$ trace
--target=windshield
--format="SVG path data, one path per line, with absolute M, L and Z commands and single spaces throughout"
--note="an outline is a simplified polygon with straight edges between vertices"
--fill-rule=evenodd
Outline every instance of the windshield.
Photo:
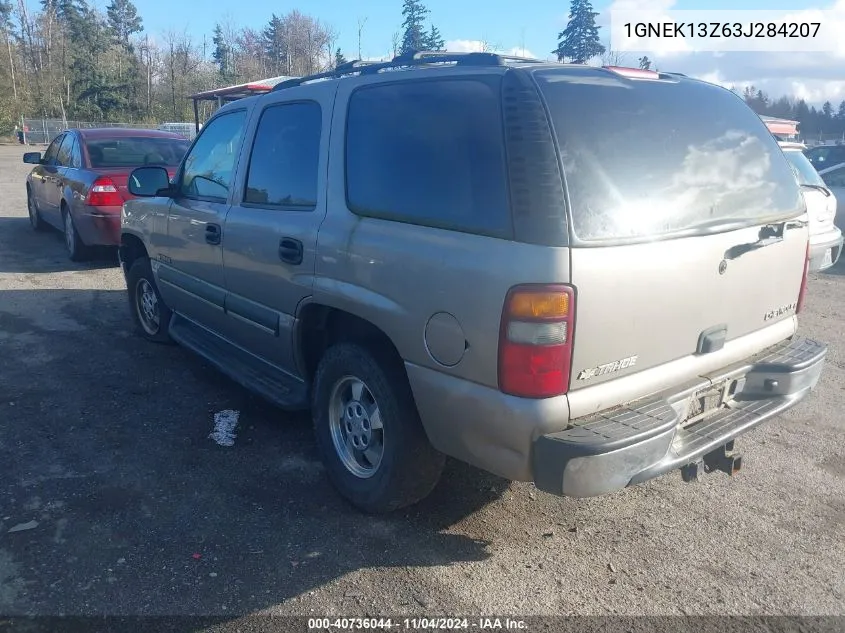
M 114 168 L 147 165 L 176 166 L 180 163 L 190 144 L 187 140 L 174 138 L 138 137 L 123 137 L 108 139 L 91 139 L 86 142 L 91 168 Z
M 719 87 L 702 82 L 648 81 L 626 79 L 604 70 L 557 69 L 536 71 L 535 76 L 545 97 L 558 141 L 566 180 L 575 238 L 585 241 L 645 238 L 730 224 L 738 227 L 802 214 L 802 195 L 789 165 L 772 135 L 758 116 L 735 95 Z
M 795 150 L 786 150 L 784 153 L 794 170 L 799 183 L 803 185 L 825 186 L 824 181 L 805 155 L 801 151 Z

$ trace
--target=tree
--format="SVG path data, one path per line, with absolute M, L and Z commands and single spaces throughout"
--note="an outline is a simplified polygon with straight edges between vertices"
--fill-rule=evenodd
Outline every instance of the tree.
M 128 49 L 130 36 L 143 30 L 143 24 L 135 6 L 130 0 L 112 0 L 107 7 L 107 18 L 109 27 L 118 43 Z
M 212 53 L 212 58 L 217 66 L 221 76 L 228 79 L 232 74 L 232 51 L 226 40 L 221 25 L 217 24 L 214 29 L 212 41 L 214 47 Z
M 409 54 L 426 49 L 428 42 L 428 36 L 423 27 L 424 22 L 430 11 L 424 6 L 420 0 L 404 0 L 402 12 L 404 19 L 402 26 L 403 28 L 403 35 L 400 50 L 401 55 Z
M 841 101 L 838 107 L 836 118 L 840 120 L 841 121 L 845 121 L 845 101 Z
M 650 70 L 652 62 L 646 55 L 638 59 L 639 68 L 645 70 Z
M 273 13 L 268 24 L 262 32 L 262 38 L 264 46 L 263 52 L 267 59 L 270 66 L 270 71 L 276 74 L 290 74 L 289 63 L 287 57 L 287 44 L 284 31 L 285 26 L 281 18 Z
M 612 49 L 609 47 L 605 47 L 605 51 L 600 55 L 602 64 L 608 66 L 625 66 L 627 57 L 624 52 Z
M 334 67 L 336 68 L 344 64 L 348 63 L 348 61 L 343 54 L 340 48 L 337 48 L 334 59 Z
M 832 119 L 833 117 L 833 109 L 832 105 L 830 101 L 825 101 L 822 107 L 822 112 L 825 117 Z
M 436 26 L 432 24 L 427 39 L 426 46 L 428 50 L 435 51 L 442 51 L 445 47 L 445 42 Z
M 572 0 L 569 15 L 569 21 L 565 29 L 558 36 L 558 46 L 552 53 L 557 56 L 558 61 L 569 59 L 571 63 L 585 63 L 589 60 L 605 53 L 605 47 L 600 43 L 599 34 L 599 28 L 594 21 L 598 13 L 594 11 L 590 0 Z

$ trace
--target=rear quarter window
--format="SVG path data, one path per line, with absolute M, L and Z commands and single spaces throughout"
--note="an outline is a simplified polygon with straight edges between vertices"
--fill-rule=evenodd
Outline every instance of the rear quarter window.
M 546 102 L 559 147 L 570 203 L 574 236 L 580 241 L 638 240 L 721 225 L 754 224 L 801 214 L 803 209 L 800 190 L 787 160 L 760 118 L 735 95 L 722 88 L 704 82 L 631 80 L 601 69 L 572 71 L 555 69 L 538 71 L 534 74 Z
M 348 108 L 346 138 L 346 182 L 348 207 L 356 214 L 415 224 L 500 237 L 512 236 L 512 226 L 507 188 L 499 77 L 404 81 L 358 88 L 351 96 Z

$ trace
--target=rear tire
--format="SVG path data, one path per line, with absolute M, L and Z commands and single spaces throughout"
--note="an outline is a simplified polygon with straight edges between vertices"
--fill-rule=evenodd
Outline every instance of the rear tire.
M 90 256 L 90 249 L 82 240 L 75 226 L 72 215 L 68 207 L 63 204 L 62 209 L 65 243 L 66 248 L 70 259 L 75 262 L 82 262 L 87 260 Z
M 139 257 L 131 265 L 126 275 L 127 287 L 131 314 L 137 330 L 140 335 L 150 341 L 163 344 L 169 344 L 173 342 L 169 335 L 169 326 L 172 314 L 159 293 L 152 271 L 149 259 L 145 257 Z
M 354 343 L 340 343 L 329 348 L 323 356 L 317 369 L 312 392 L 312 412 L 317 445 L 331 481 L 341 494 L 357 508 L 370 513 L 387 513 L 413 504 L 428 496 L 439 480 L 446 457 L 434 449 L 428 440 L 419 417 L 403 367 L 387 354 Z
M 27 201 L 28 211 L 31 227 L 32 225 L 33 230 L 41 232 L 47 230 L 47 224 L 41 217 L 37 205 L 37 203 L 30 189 L 27 186 Z

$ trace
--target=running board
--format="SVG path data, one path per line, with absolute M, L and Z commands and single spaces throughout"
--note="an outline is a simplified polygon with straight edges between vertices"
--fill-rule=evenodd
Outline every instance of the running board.
M 170 336 L 178 343 L 196 353 L 233 380 L 279 407 L 288 410 L 303 410 L 309 407 L 307 385 L 301 380 L 266 362 L 245 350 L 232 344 L 209 330 L 174 312 L 169 329 Z

